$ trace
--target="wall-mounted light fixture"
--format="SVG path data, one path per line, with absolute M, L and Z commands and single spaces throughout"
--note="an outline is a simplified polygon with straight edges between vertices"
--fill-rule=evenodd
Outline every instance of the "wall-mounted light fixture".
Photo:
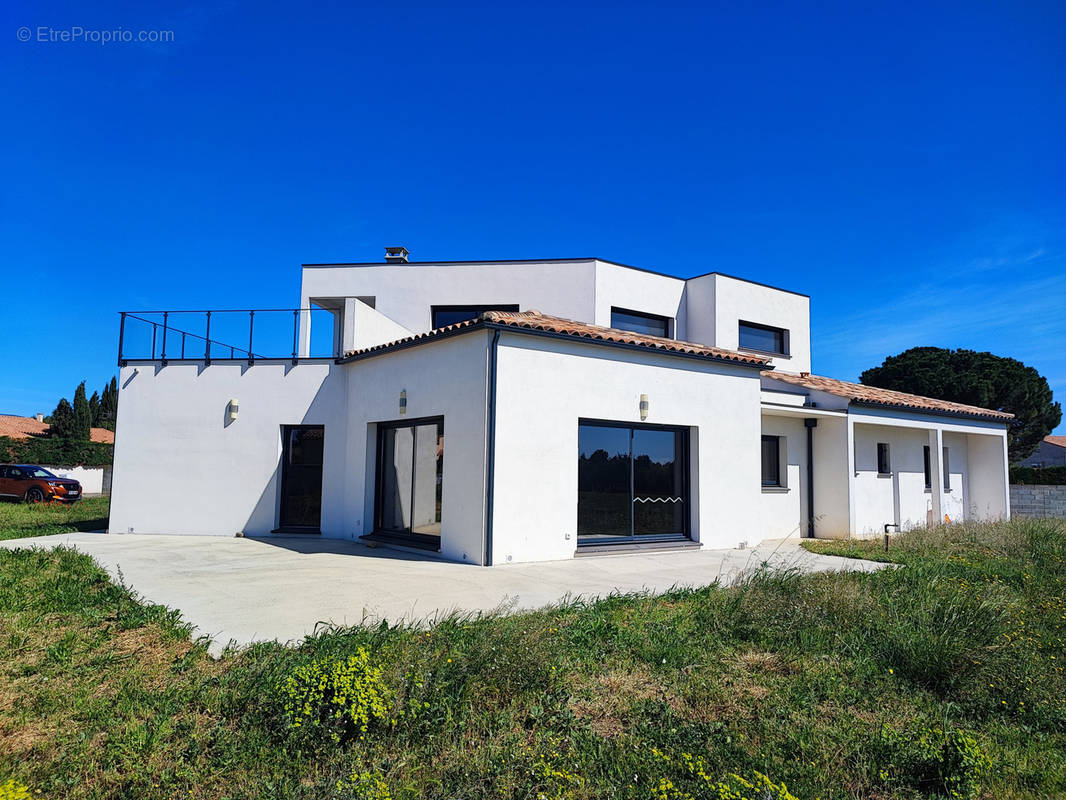
M 640 397 L 639 409 L 640 413 L 640 419 L 643 421 L 647 419 L 649 408 L 648 394 L 641 394 Z
M 236 420 L 239 412 L 239 403 L 237 398 L 230 398 L 228 405 L 228 418 L 231 422 Z
M 405 389 L 400 391 L 399 400 L 399 415 L 403 416 L 406 415 L 407 407 L 407 394 Z

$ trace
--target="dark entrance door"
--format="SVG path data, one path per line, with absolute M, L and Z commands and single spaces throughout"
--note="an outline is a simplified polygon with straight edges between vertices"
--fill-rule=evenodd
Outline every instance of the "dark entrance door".
M 320 425 L 282 426 L 283 443 L 279 529 L 303 532 L 318 532 L 320 524 L 324 433 L 324 427 Z

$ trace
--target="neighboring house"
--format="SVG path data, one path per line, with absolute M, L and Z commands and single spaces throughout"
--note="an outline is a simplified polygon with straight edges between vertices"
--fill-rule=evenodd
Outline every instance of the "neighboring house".
M 53 465 L 40 464 L 58 476 L 73 478 L 81 482 L 85 495 L 109 493 L 111 484 L 111 466 Z M 10 415 L 0 415 L 0 437 L 7 437 L 14 440 L 48 437 L 50 426 L 43 421 L 43 415 L 39 414 L 35 417 L 25 417 Z M 90 440 L 94 442 L 114 444 L 114 432 L 103 428 L 90 428 Z
M 1027 458 L 1019 463 L 1019 466 L 1040 468 L 1045 467 L 1066 466 L 1066 436 L 1059 436 L 1049 435 L 1044 438 L 1033 453 Z
M 409 263 L 401 247 L 381 263 L 304 265 L 300 309 L 277 312 L 127 312 L 122 315 L 120 391 L 111 532 L 246 535 L 301 532 L 439 550 L 445 558 L 483 564 L 559 559 L 632 547 L 733 547 L 767 538 L 871 536 L 941 520 L 1008 518 L 1006 413 L 812 376 L 808 296 L 713 272 L 684 279 L 593 258 L 529 261 Z
M 12 439 L 43 438 L 49 435 L 50 426 L 43 421 L 43 414 L 35 417 L 26 417 L 11 415 L 0 415 L 0 437 L 7 437 Z M 94 442 L 114 444 L 114 432 L 103 428 L 90 428 L 90 440 Z

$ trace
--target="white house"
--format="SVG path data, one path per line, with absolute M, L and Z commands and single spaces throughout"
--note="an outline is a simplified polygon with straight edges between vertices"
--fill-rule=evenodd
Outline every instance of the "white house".
M 768 538 L 869 536 L 943 520 L 1009 517 L 1006 434 L 1009 414 L 812 376 L 808 296 L 713 272 L 684 279 L 593 258 L 526 261 L 415 263 L 402 248 L 391 248 L 384 263 L 304 265 L 299 310 L 122 313 L 120 393 L 111 510 L 111 532 L 262 536 L 297 533 L 435 550 L 445 558 L 482 564 L 561 559 L 628 548 L 731 547 Z

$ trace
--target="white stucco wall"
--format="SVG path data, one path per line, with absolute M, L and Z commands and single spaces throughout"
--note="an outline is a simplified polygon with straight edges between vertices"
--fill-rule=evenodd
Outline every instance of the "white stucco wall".
M 969 482 L 969 503 L 968 514 L 975 520 L 999 520 L 1010 517 L 1010 497 L 1008 479 L 1009 473 L 1006 435 L 982 435 L 968 434 L 967 439 Z
M 950 473 L 950 490 L 945 489 L 943 493 L 943 506 L 942 513 L 946 515 L 953 521 L 963 521 L 970 518 L 970 497 L 969 476 L 968 435 L 956 433 L 944 433 L 943 444 L 948 450 L 947 468 Z
M 924 463 L 924 446 L 929 444 L 928 432 L 921 429 L 871 425 L 856 425 L 854 441 L 855 451 L 855 470 L 856 536 L 882 535 L 886 523 L 898 524 L 901 530 L 925 526 L 931 518 L 932 510 L 931 491 L 925 490 Z M 879 476 L 877 470 L 877 443 L 889 443 L 892 474 L 887 477 Z
M 770 362 L 775 368 L 790 372 L 811 372 L 810 313 L 809 297 L 718 274 L 706 277 L 714 280 L 714 341 L 706 343 L 729 349 L 737 349 L 739 342 L 739 324 L 740 320 L 789 330 L 790 357 L 775 357 Z M 691 332 L 703 335 L 706 314 L 700 321 L 700 311 L 690 308 L 688 316 Z
M 239 363 L 213 363 L 130 364 L 121 370 L 110 522 L 110 532 L 231 535 L 241 532 L 262 536 L 277 527 L 282 424 L 322 424 L 325 428 L 321 531 L 328 536 L 344 535 L 342 515 L 344 483 L 346 382 L 342 367 L 331 363 L 261 362 L 250 365 Z M 238 419 L 229 422 L 227 412 L 231 397 L 239 401 Z
M 435 305 L 471 305 L 518 304 L 521 310 L 536 310 L 570 319 L 593 322 L 595 318 L 596 261 L 587 260 L 574 262 L 437 264 L 424 262 L 355 266 L 304 267 L 302 275 L 301 300 L 303 308 L 315 297 L 375 297 L 375 310 L 414 333 L 431 330 L 431 307 Z
M 648 394 L 650 410 L 646 423 L 689 427 L 693 470 L 691 525 L 694 538 L 709 547 L 734 547 L 743 539 L 753 544 L 758 537 L 760 488 L 760 438 L 759 383 L 757 371 L 692 360 L 627 352 L 587 344 L 563 342 L 505 333 L 501 336 L 498 362 L 493 549 L 494 563 L 572 558 L 577 544 L 578 420 L 584 418 L 638 423 L 640 394 Z
M 760 514 L 761 521 L 759 533 L 761 538 L 786 538 L 806 535 L 807 519 L 806 477 L 807 473 L 806 431 L 802 418 L 762 415 L 762 435 L 782 436 L 781 445 L 783 455 L 785 488 L 771 488 L 761 487 Z
M 607 327 L 611 327 L 611 313 L 612 307 L 667 317 L 673 321 L 672 330 L 673 339 L 686 339 L 687 335 L 684 299 L 685 283 L 682 279 L 645 272 L 605 262 L 597 261 L 596 266 L 595 297 L 595 316 L 589 322 Z M 546 313 L 553 313 L 545 309 L 540 309 Z
M 486 403 L 487 357 L 491 333 L 481 330 L 342 365 L 348 387 L 347 430 L 347 468 L 344 503 L 345 535 L 353 539 L 373 530 L 377 423 L 444 416 L 444 451 L 442 485 L 441 553 L 446 559 L 482 564 L 485 503 Z M 402 389 L 407 392 L 407 414 L 399 415 L 399 396 Z

